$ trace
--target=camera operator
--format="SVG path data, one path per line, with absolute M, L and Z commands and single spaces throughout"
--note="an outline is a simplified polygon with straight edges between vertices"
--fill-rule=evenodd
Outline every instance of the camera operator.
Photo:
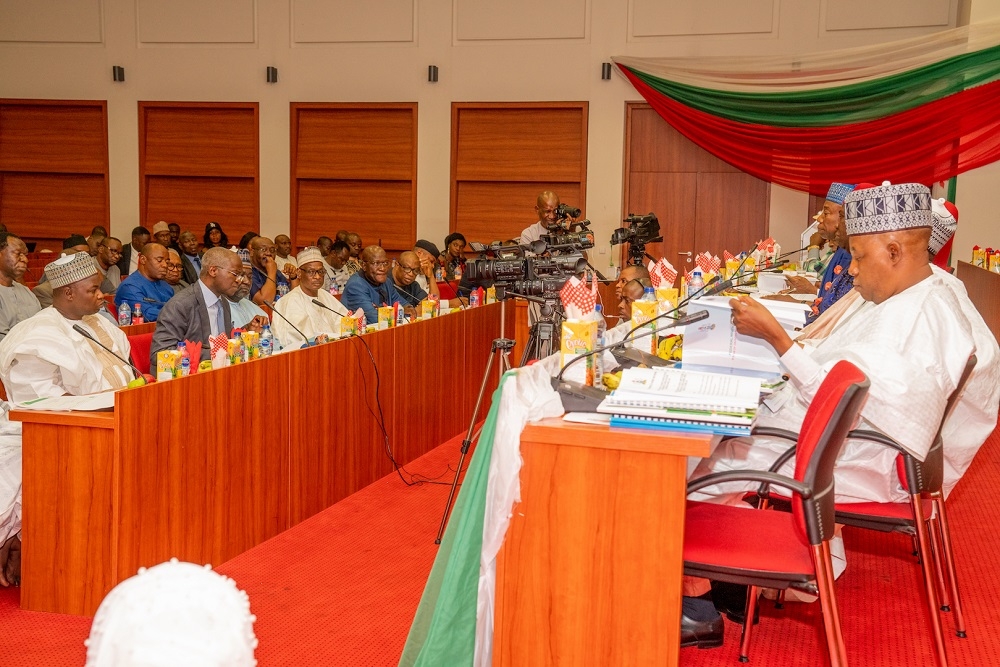
M 520 245 L 527 245 L 539 240 L 543 235 L 567 233 L 575 220 L 570 216 L 560 219 L 558 212 L 560 201 L 558 195 L 550 191 L 545 191 L 538 195 L 535 208 L 538 218 L 537 222 L 523 230 L 518 240 Z

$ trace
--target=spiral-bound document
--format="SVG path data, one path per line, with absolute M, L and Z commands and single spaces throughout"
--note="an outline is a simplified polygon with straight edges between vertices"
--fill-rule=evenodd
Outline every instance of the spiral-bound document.
M 629 408 L 648 409 L 668 409 L 682 411 L 696 411 L 699 418 L 704 419 L 714 413 L 753 417 L 760 398 L 761 382 L 759 378 L 718 373 L 710 373 L 666 367 L 634 368 L 624 370 L 620 384 L 598 407 L 599 412 L 615 414 L 629 414 Z M 652 416 L 647 412 L 639 412 L 645 416 Z

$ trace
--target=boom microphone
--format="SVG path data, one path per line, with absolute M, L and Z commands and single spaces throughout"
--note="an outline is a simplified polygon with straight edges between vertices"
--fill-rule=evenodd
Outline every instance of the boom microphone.
M 97 338 L 79 324 L 74 324 L 72 327 L 75 331 L 98 345 L 113 356 L 129 366 L 134 372 L 136 378 L 142 377 L 142 373 L 131 361 L 124 358 L 119 355 L 99 341 Z

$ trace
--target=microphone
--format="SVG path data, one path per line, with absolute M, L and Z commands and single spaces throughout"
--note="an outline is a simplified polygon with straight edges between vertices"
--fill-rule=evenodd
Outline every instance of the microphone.
M 775 258 L 776 261 L 789 257 L 801 252 L 809 250 L 810 245 L 799 249 L 782 254 Z
M 788 260 L 783 260 L 768 267 L 741 274 L 734 274 L 734 277 L 722 282 L 718 283 L 710 289 L 697 296 L 713 296 L 722 292 L 735 286 L 740 286 L 739 279 L 743 277 L 764 272 L 775 272 L 779 271 L 781 267 L 789 263 Z
M 135 374 L 136 379 L 142 377 L 142 373 L 131 361 L 124 358 L 119 355 L 99 341 L 99 340 L 79 324 L 74 324 L 72 327 L 75 331 L 98 345 L 113 356 L 129 366 Z
M 707 310 L 703 310 L 692 314 L 677 318 L 672 318 L 672 321 L 665 325 L 654 330 L 646 330 L 633 337 L 633 340 L 658 333 L 675 327 L 689 324 L 700 321 L 707 318 L 709 314 Z M 623 347 L 628 340 L 628 335 L 618 342 L 599 347 L 592 351 L 577 356 L 573 358 L 561 369 L 559 373 L 554 379 L 554 387 L 557 383 L 562 381 L 562 377 L 566 369 L 573 364 L 581 360 L 607 350 L 611 350 L 619 347 Z M 654 320 L 651 320 L 643 324 L 647 325 Z
M 145 297 L 141 300 L 144 302 L 162 306 L 165 305 L 165 302 L 153 299 L 149 297 Z
M 305 343 L 300 347 L 307 347 L 311 345 L 308 339 L 301 330 L 296 327 L 291 321 L 278 311 L 276 309 L 273 302 L 271 302 L 264 300 L 264 304 L 268 306 L 272 311 L 272 313 L 278 315 L 283 320 L 304 339 Z

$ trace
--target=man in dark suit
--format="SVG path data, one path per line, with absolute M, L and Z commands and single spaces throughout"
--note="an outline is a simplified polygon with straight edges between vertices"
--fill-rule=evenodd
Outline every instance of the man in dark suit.
M 190 284 L 194 284 L 197 280 L 200 274 L 201 268 L 201 259 L 197 252 L 198 244 L 198 240 L 194 233 L 187 231 L 183 231 L 179 236 L 179 244 L 184 280 Z
M 139 254 L 146 243 L 150 241 L 150 234 L 149 230 L 142 226 L 138 226 L 132 229 L 131 239 L 131 243 L 125 246 L 122 251 L 121 256 L 117 264 L 120 271 L 120 275 L 122 279 L 137 270 L 138 258 Z
M 157 351 L 177 348 L 178 342 L 187 340 L 202 342 L 201 361 L 210 359 L 210 335 L 221 333 L 230 334 L 232 327 L 231 315 L 227 297 L 234 296 L 243 278 L 241 260 L 236 254 L 226 248 L 218 247 L 208 250 L 202 258 L 202 269 L 198 280 L 169 300 L 159 313 L 150 349 L 151 368 L 155 368 Z

